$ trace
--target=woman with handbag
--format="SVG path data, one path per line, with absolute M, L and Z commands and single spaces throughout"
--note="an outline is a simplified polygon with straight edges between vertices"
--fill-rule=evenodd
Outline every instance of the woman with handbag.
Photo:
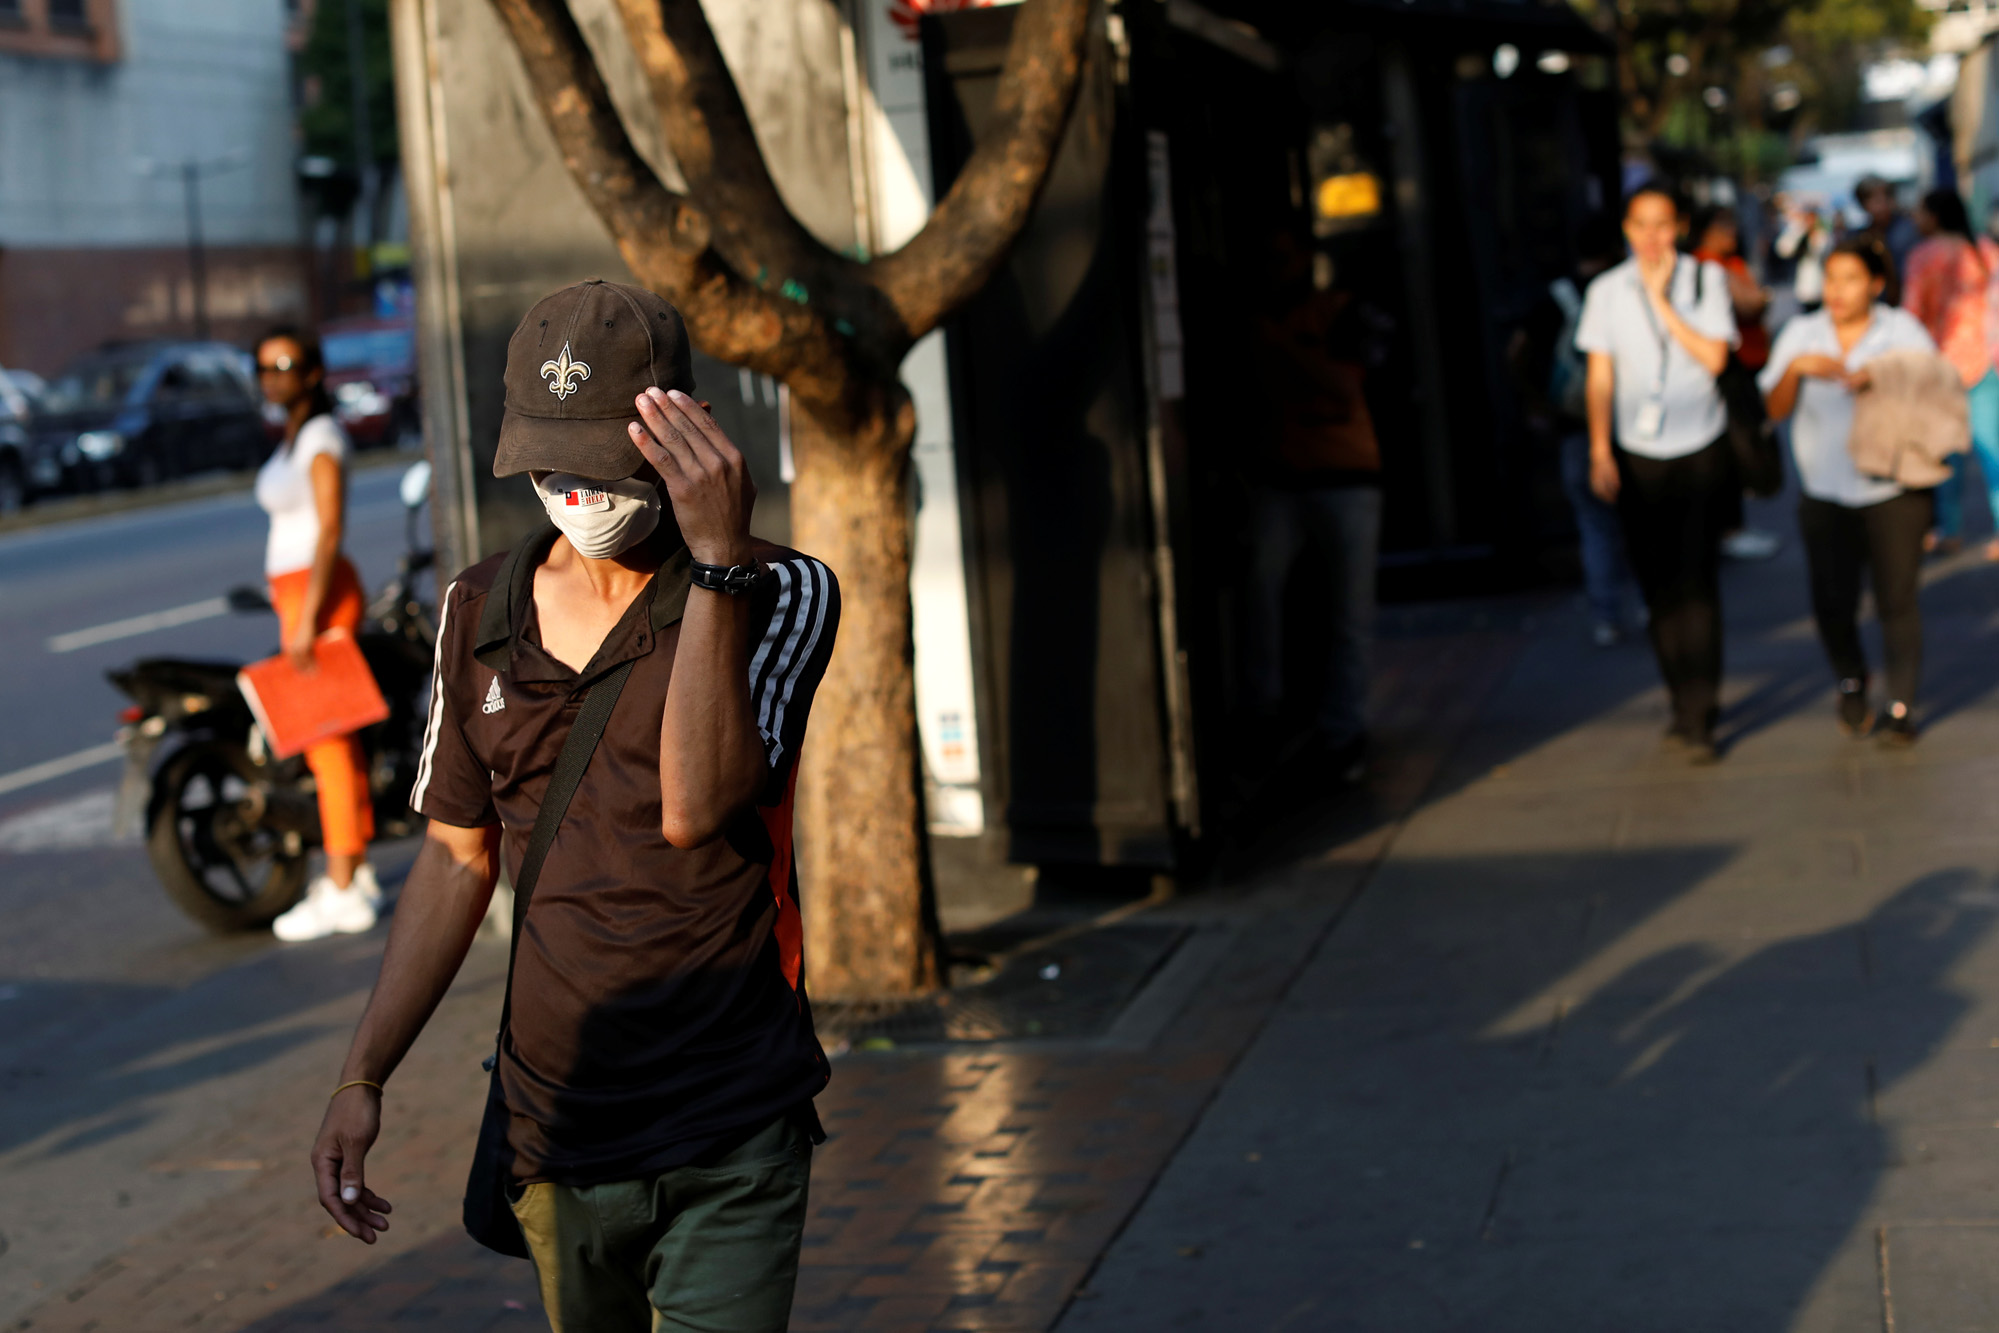
M 1922 322 L 1936 347 L 1957 369 L 1969 397 L 1973 446 L 1984 474 L 1988 500 L 1995 518 L 1999 518 L 1999 382 L 1992 336 L 1992 289 L 1999 263 L 1999 247 L 1972 239 L 1966 207 L 1955 190 L 1939 189 L 1925 194 L 1915 213 L 1915 226 L 1924 239 L 1909 252 L 1903 283 L 1902 307 Z M 1962 535 L 1962 469 L 1965 459 L 1957 458 L 1952 478 L 1936 489 L 1935 548 L 1956 550 Z M 1999 536 L 1986 543 L 1985 559 L 1999 562 Z
M 1917 733 L 1913 710 L 1921 664 L 1922 632 L 1918 593 L 1924 538 L 1932 519 L 1932 491 L 1861 473 L 1849 449 L 1856 395 L 1869 389 L 1868 363 L 1888 352 L 1937 350 L 1931 336 L 1910 312 L 1880 304 L 1891 263 L 1880 242 L 1865 234 L 1845 240 L 1826 257 L 1823 308 L 1790 321 L 1779 335 L 1760 379 L 1772 419 L 1792 418 L 1791 445 L 1802 488 L 1798 520 L 1807 555 L 1813 611 L 1821 640 L 1838 683 L 1837 717 L 1845 733 L 1858 738 L 1877 728 L 1857 618 L 1863 575 L 1871 584 L 1886 646 L 1888 702 L 1878 727 L 1884 744 L 1911 744 Z
M 284 414 L 284 439 L 258 473 L 254 495 L 271 520 L 265 563 L 272 602 L 279 617 L 284 654 L 301 670 L 311 669 L 313 643 L 319 634 L 334 627 L 354 631 L 364 615 L 365 599 L 356 571 L 342 551 L 348 441 L 332 410 L 319 343 L 304 333 L 286 327 L 269 333 L 256 347 L 257 376 L 266 399 Z M 304 752 L 316 782 L 326 872 L 312 881 L 302 901 L 272 922 L 273 934 L 288 943 L 367 931 L 377 923 L 381 893 L 366 853 L 374 832 L 371 788 L 362 749 L 352 734 L 319 741 Z

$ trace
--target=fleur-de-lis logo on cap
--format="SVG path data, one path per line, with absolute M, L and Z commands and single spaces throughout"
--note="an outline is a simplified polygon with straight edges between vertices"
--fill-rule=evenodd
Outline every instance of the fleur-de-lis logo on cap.
M 545 361 L 539 369 L 540 376 L 550 380 L 549 391 L 557 396 L 560 401 L 576 391 L 578 381 L 589 379 L 592 368 L 585 362 L 572 359 L 570 345 L 565 341 L 558 358 Z

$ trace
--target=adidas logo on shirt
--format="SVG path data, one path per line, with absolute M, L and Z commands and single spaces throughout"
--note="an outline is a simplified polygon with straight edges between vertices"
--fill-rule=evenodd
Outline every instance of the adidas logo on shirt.
M 505 709 L 506 704 L 501 692 L 497 676 L 492 679 L 488 692 L 482 706 L 482 711 L 489 716 Z

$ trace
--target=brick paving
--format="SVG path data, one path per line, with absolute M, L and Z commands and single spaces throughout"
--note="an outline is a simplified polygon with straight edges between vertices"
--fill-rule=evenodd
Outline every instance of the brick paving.
M 1047 1330 L 1071 1302 L 1092 1299 L 1086 1281 L 1326 932 L 1377 862 L 1519 647 L 1516 630 L 1468 627 L 1456 613 L 1409 613 L 1384 644 L 1380 725 L 1384 756 L 1366 792 L 1337 810 L 1263 829 L 1233 856 L 1238 882 L 1170 902 L 1155 913 L 1228 938 L 1215 963 L 1148 1043 L 1129 1049 L 1085 1041 L 950 1047 L 848 1055 L 819 1106 L 832 1137 L 815 1162 L 813 1196 L 792 1327 L 800 1333 L 890 1330 Z M 156 1234 L 138 1238 L 10 1326 L 13 1330 L 357 1330 L 406 1327 L 456 1332 L 544 1327 L 529 1265 L 483 1252 L 459 1231 L 456 1208 L 485 1086 L 478 1062 L 489 1042 L 504 949 L 482 944 L 387 1095 L 385 1140 L 370 1158 L 370 1182 L 396 1202 L 395 1227 L 372 1249 L 341 1236 L 316 1208 L 302 1164 L 323 1103 L 323 1085 L 304 1079 L 276 1089 L 232 1125 L 176 1156 L 177 1162 L 266 1162 L 242 1185 Z M 321 1042 L 331 1071 L 345 1032 Z

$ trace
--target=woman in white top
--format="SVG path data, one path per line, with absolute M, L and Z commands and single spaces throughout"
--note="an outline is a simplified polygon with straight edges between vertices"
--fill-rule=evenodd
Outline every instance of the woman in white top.
M 1772 419 L 1792 418 L 1791 444 L 1803 491 L 1798 517 L 1808 559 L 1813 610 L 1822 642 L 1838 680 L 1840 725 L 1852 736 L 1866 735 L 1877 723 L 1868 698 L 1868 671 L 1856 620 L 1863 574 L 1870 580 L 1885 641 L 1889 704 L 1879 727 L 1884 743 L 1907 744 L 1916 737 L 1913 709 L 1921 662 L 1922 636 L 1918 591 L 1924 537 L 1932 524 L 1932 491 L 1860 474 L 1848 449 L 1855 393 L 1868 389 L 1867 362 L 1887 352 L 1910 349 L 1935 352 L 1934 342 L 1919 320 L 1905 311 L 1879 303 L 1889 272 L 1889 258 L 1877 239 L 1862 235 L 1841 243 L 1826 258 L 1823 308 L 1794 319 L 1781 331 L 1759 380 Z
M 310 670 L 316 636 L 333 627 L 354 631 L 364 615 L 365 601 L 356 571 L 342 553 L 347 437 L 332 413 L 318 342 L 299 332 L 285 328 L 266 336 L 257 349 L 258 376 L 266 398 L 285 413 L 285 438 L 258 474 L 254 493 L 271 520 L 265 563 L 272 603 L 279 616 L 284 651 L 301 670 Z M 363 751 L 352 734 L 319 742 L 304 752 L 316 782 L 327 871 L 310 884 L 303 900 L 272 923 L 277 938 L 292 941 L 370 930 L 377 918 L 381 893 L 365 854 L 373 833 L 372 795 Z

